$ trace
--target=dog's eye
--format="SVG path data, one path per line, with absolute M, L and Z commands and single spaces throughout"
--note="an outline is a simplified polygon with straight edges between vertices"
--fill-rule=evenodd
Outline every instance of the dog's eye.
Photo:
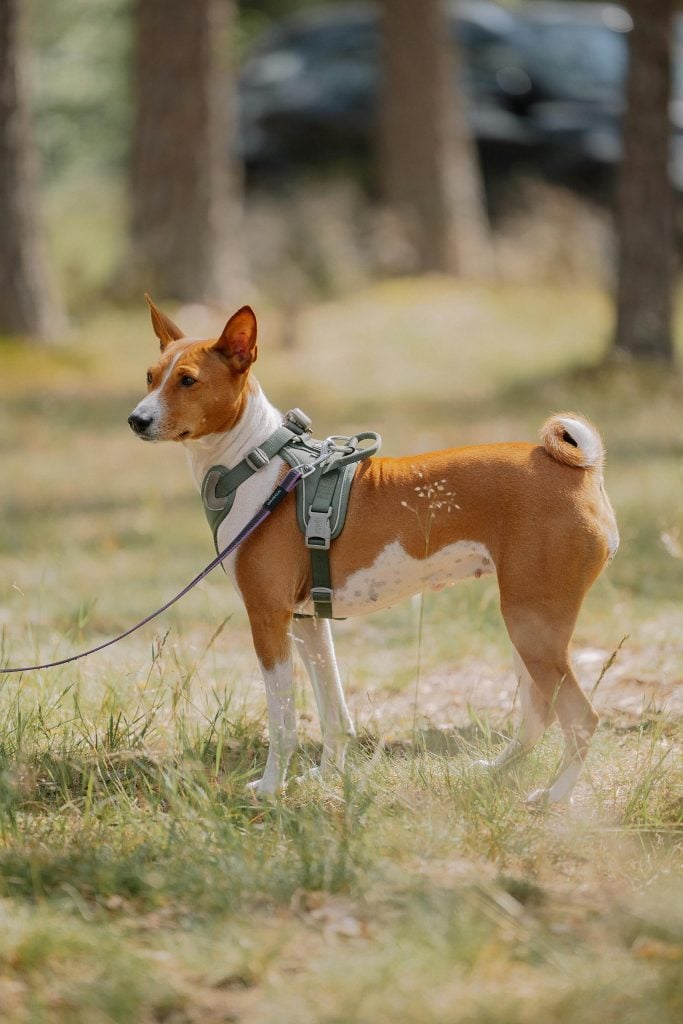
M 181 386 L 186 387 L 191 387 L 196 383 L 196 379 L 188 375 L 181 376 L 180 382 Z
M 152 385 L 153 377 L 151 371 L 148 371 L 146 375 L 146 380 L 148 385 Z

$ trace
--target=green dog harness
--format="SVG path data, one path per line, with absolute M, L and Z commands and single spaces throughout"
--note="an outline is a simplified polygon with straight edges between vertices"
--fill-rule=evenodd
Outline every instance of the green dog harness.
M 287 413 L 283 424 L 259 446 L 251 450 L 239 464 L 231 469 L 217 464 L 208 470 L 202 483 L 201 494 L 205 511 L 218 552 L 217 534 L 220 526 L 231 510 L 238 487 L 257 472 L 267 466 L 275 456 L 279 456 L 293 468 L 310 467 L 296 488 L 297 520 L 310 554 L 312 579 L 311 597 L 316 617 L 333 618 L 333 592 L 329 559 L 330 544 L 341 532 L 345 523 L 351 487 L 359 461 L 376 453 L 382 444 L 378 433 L 368 431 L 349 437 L 334 436 L 322 441 L 310 438 L 311 421 L 300 409 L 294 409 Z

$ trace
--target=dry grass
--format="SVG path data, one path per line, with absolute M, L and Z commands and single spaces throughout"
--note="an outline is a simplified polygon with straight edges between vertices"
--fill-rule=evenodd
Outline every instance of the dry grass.
M 0 691 L 0 1007 L 7 1022 L 213 1021 L 408 1022 L 672 1022 L 682 1015 L 683 920 L 680 915 L 681 745 L 681 484 L 681 379 L 653 371 L 587 369 L 599 360 L 610 326 L 605 296 L 587 289 L 465 287 L 435 280 L 384 285 L 301 313 L 293 351 L 279 345 L 292 332 L 272 310 L 262 316 L 260 378 L 279 406 L 300 405 L 314 416 L 319 434 L 372 427 L 383 432 L 388 453 L 463 442 L 532 437 L 549 410 L 577 406 L 602 426 L 609 451 L 607 481 L 623 530 L 623 551 L 591 595 L 577 630 L 578 665 L 583 685 L 596 691 L 603 719 L 572 813 L 533 816 L 522 799 L 559 755 L 553 734 L 526 763 L 503 779 L 485 780 L 468 769 L 472 753 L 496 745 L 509 727 L 514 688 L 493 585 L 467 585 L 425 599 L 417 696 L 418 744 L 410 744 L 415 702 L 419 608 L 413 603 L 337 629 L 340 659 L 361 738 L 347 776 L 323 788 L 293 787 L 274 806 L 254 806 L 244 796 L 244 784 L 264 762 L 263 701 L 243 613 L 225 581 L 216 575 L 155 628 L 80 665 L 49 674 L 5 678 Z M 1 612 L 5 661 L 69 652 L 124 627 L 179 588 L 211 556 L 211 539 L 178 449 L 136 444 L 124 421 L 140 393 L 153 345 L 145 316 L 109 312 L 91 320 L 61 349 L 43 352 L 4 349 L 6 397 L 1 413 L 4 465 Z M 302 765 L 318 753 L 312 703 L 300 676 Z M 209 310 L 187 309 L 175 317 L 191 330 L 219 319 Z M 625 634 L 628 638 L 602 679 L 600 671 Z

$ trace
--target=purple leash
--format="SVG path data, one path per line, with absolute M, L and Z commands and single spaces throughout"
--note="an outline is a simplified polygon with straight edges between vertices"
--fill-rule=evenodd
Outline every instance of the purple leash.
M 252 519 L 244 527 L 222 551 L 192 580 L 177 594 L 162 606 L 116 637 L 75 655 L 47 663 L 17 668 L 0 668 L 0 675 L 41 670 L 61 666 L 79 660 L 113 645 L 132 634 L 167 610 L 193 589 L 198 584 L 260 526 L 280 503 L 296 486 L 305 474 L 307 467 L 290 470 Z

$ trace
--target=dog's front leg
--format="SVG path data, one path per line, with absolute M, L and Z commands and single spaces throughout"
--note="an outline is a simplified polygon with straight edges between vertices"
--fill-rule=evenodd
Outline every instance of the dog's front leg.
M 323 741 L 323 751 L 320 769 L 323 773 L 331 766 L 341 771 L 344 767 L 346 750 L 349 740 L 354 734 L 354 729 L 346 704 L 337 666 L 330 623 L 327 619 L 302 618 L 293 620 L 293 630 L 296 646 L 310 678 L 320 718 Z
M 254 645 L 264 680 L 266 693 L 270 745 L 263 777 L 250 783 L 249 788 L 259 794 L 272 795 L 283 787 L 289 762 L 296 745 L 296 719 L 291 650 L 291 617 L 290 613 L 266 612 L 262 609 L 255 613 L 249 613 Z

